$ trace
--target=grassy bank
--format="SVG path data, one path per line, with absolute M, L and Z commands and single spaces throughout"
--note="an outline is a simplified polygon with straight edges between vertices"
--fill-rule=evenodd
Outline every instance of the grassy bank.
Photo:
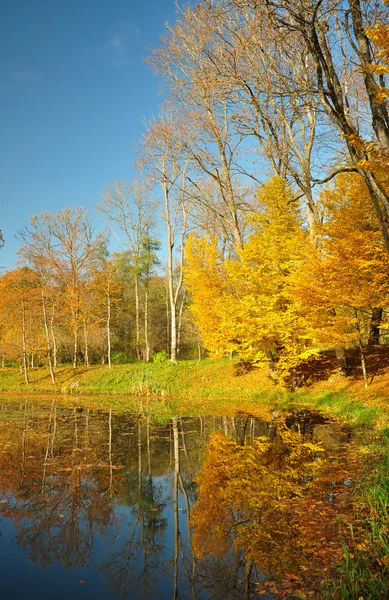
M 203 360 L 199 365 L 197 361 L 181 361 L 176 364 L 166 362 L 158 364 L 148 363 L 121 365 L 114 365 L 111 370 L 105 365 L 73 368 L 69 366 L 61 366 L 56 371 L 56 385 L 52 385 L 48 369 L 44 368 L 29 369 L 29 384 L 25 384 L 23 376 L 17 368 L 0 369 L 0 390 L 6 392 L 14 391 L 25 392 L 53 392 L 80 394 L 128 395 L 165 397 L 169 396 L 226 397 L 251 396 L 259 391 L 270 393 L 276 389 L 267 376 L 265 370 L 257 369 L 240 377 L 236 376 L 232 361 L 222 360 L 215 362 Z
M 269 378 L 267 368 L 257 368 L 237 376 L 235 361 L 224 359 L 212 361 L 206 359 L 201 361 L 183 361 L 173 364 L 168 361 L 163 363 L 137 363 L 122 365 L 113 365 L 111 370 L 105 365 L 82 366 L 74 369 L 70 366 L 61 366 L 56 369 L 56 385 L 52 384 L 48 368 L 29 368 L 29 384 L 24 383 L 24 377 L 17 368 L 0 369 L 0 392 L 23 392 L 83 394 L 126 395 L 170 397 L 194 396 L 202 398 L 237 398 L 242 397 L 255 399 L 259 396 L 274 397 L 291 396 Z M 389 383 L 389 368 L 375 375 L 369 388 L 365 391 L 361 377 L 339 378 L 333 375 L 299 390 L 298 396 L 325 395 L 330 393 L 345 394 L 351 397 L 357 396 L 361 401 L 383 401 L 388 397 Z

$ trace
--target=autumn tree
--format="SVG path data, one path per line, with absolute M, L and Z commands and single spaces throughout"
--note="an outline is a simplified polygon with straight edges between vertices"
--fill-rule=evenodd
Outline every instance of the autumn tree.
M 147 278 L 151 263 L 150 250 L 157 244 L 152 240 L 155 221 L 154 215 L 157 203 L 152 199 L 152 190 L 149 182 L 138 179 L 129 184 L 119 180 L 115 182 L 103 192 L 98 208 L 111 223 L 116 226 L 124 237 L 124 243 L 130 253 L 133 268 L 135 296 L 136 346 L 137 359 L 141 360 L 141 350 L 140 339 L 141 335 L 140 316 L 140 283 L 145 273 Z M 146 341 L 146 354 L 149 355 L 148 346 Z M 147 291 L 145 291 L 145 298 L 147 303 Z M 147 306 L 145 306 L 145 314 L 147 314 Z
M 302 227 L 302 220 L 296 205 L 291 199 L 291 191 L 281 179 L 275 178 L 262 187 L 258 195 L 258 212 L 251 216 L 253 232 L 236 257 L 225 261 L 222 267 L 217 265 L 217 246 L 204 240 L 193 250 L 189 245 L 187 282 L 193 297 L 192 311 L 201 331 L 205 333 L 204 340 L 206 347 L 213 352 L 226 352 L 232 347 L 246 359 L 261 360 L 265 355 L 272 375 L 274 372 L 274 357 L 284 356 L 286 370 L 291 368 L 300 353 L 306 350 L 303 324 L 295 310 L 289 294 L 288 277 L 301 258 L 306 242 L 306 233 Z
M 29 335 L 29 324 L 36 316 L 36 310 L 39 305 L 37 295 L 38 284 L 36 274 L 30 269 L 25 268 L 9 271 L 3 275 L 0 281 L 1 291 L 1 312 L 4 318 L 7 322 L 7 334 L 13 338 L 14 342 L 15 357 L 19 358 L 22 371 L 24 375 L 25 383 L 29 384 L 28 369 L 28 359 L 29 353 L 39 352 L 39 341 L 34 331 L 33 336 Z
M 227 275 L 216 239 L 199 238 L 192 235 L 187 239 L 186 252 L 186 265 L 184 269 L 185 283 L 191 295 L 190 310 L 201 334 L 204 345 L 213 355 L 224 355 L 228 346 L 228 341 L 223 334 L 222 330 L 223 316 L 223 297 L 227 284 Z
M 292 294 L 297 308 L 304 316 L 308 325 L 308 330 L 314 344 L 324 347 L 350 346 L 357 345 L 360 351 L 362 369 L 366 387 L 368 382 L 364 353 L 364 347 L 368 342 L 374 328 L 379 328 L 377 321 L 377 311 L 382 311 L 387 305 L 389 259 L 380 232 L 378 219 L 369 210 L 370 197 L 368 188 L 360 175 L 338 177 L 333 186 L 322 192 L 322 201 L 326 208 L 326 219 L 322 229 L 322 247 L 316 250 L 308 245 L 305 259 L 294 273 L 293 290 Z
M 109 369 L 112 368 L 111 358 L 112 340 L 112 310 L 118 301 L 121 288 L 121 283 L 118 277 L 118 263 L 116 257 L 109 258 L 103 252 L 93 271 L 93 277 L 91 285 L 99 307 L 104 307 L 104 315 L 99 311 L 98 319 L 105 323 L 106 337 L 107 357 Z
M 55 384 L 54 363 L 56 360 L 56 351 L 53 358 L 53 343 L 54 339 L 53 330 L 53 323 L 56 306 L 55 299 L 56 294 L 55 287 L 55 278 L 53 256 L 53 237 L 46 214 L 39 216 L 34 216 L 30 218 L 30 226 L 25 228 L 19 232 L 18 237 L 23 243 L 22 247 L 19 251 L 22 260 L 32 268 L 37 275 L 37 280 L 39 283 L 42 307 L 43 324 L 46 338 L 47 356 L 47 360 L 53 385 Z M 51 320 L 49 313 L 51 311 Z
M 188 217 L 188 199 L 185 192 L 185 163 L 182 146 L 178 144 L 175 135 L 176 129 L 172 113 L 167 112 L 166 115 L 162 115 L 159 121 L 151 120 L 141 141 L 141 158 L 138 164 L 149 172 L 161 190 L 163 197 L 163 219 L 165 224 L 167 237 L 166 241 L 167 249 L 167 282 L 170 313 L 170 359 L 173 363 L 177 357 L 177 308 L 179 296 L 183 283 L 183 276 L 181 268 L 177 277 L 175 277 L 175 260 L 177 252 L 180 266 L 184 261 L 184 250 L 187 233 Z
M 61 279 L 66 289 L 66 300 L 71 316 L 73 343 L 73 367 L 77 367 L 79 347 L 79 332 L 81 321 L 81 288 L 90 276 L 90 270 L 95 263 L 104 244 L 104 236 L 100 234 L 95 235 L 93 226 L 90 221 L 87 209 L 77 207 L 73 209 L 68 208 L 55 214 L 51 213 L 43 213 L 43 217 L 52 236 L 52 259 L 57 277 Z

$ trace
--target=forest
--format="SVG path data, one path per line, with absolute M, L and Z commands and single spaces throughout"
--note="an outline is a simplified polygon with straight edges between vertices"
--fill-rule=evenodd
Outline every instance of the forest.
M 53 385 L 59 364 L 112 364 L 141 361 L 230 356 L 240 357 L 243 366 L 268 365 L 270 378 L 295 388 L 302 383 L 298 368 L 324 352 L 334 352 L 339 373 L 347 375 L 349 351 L 358 352 L 365 388 L 369 383 L 365 351 L 388 343 L 389 225 L 389 120 L 388 107 L 389 39 L 388 8 L 384 2 L 281 0 L 204 0 L 179 10 L 175 24 L 168 26 L 159 46 L 145 59 L 160 79 L 165 97 L 159 115 L 147 120 L 138 148 L 135 180 L 110 182 L 100 196 L 97 207 L 106 226 L 97 230 L 86 208 L 78 207 L 34 215 L 20 233 L 19 265 L 0 277 L 0 351 L 2 367 L 19 365 L 28 384 L 30 367 L 48 365 Z M 120 248 L 110 253 L 110 237 Z

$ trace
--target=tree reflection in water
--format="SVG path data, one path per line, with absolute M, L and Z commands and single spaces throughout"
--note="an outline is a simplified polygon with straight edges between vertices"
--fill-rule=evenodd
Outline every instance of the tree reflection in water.
M 261 421 L 249 416 L 176 418 L 166 423 L 153 422 L 148 416 L 76 409 L 67 411 L 53 403 L 48 411 L 28 400 L 17 406 L 2 405 L 0 424 L 0 511 L 13 525 L 14 541 L 2 539 L 3 544 L 16 542 L 30 562 L 42 565 L 62 564 L 71 572 L 88 569 L 88 582 L 98 582 L 95 598 L 240 598 L 258 597 L 257 582 L 264 580 L 263 590 L 279 591 L 293 584 L 295 589 L 316 576 L 314 570 L 330 566 L 329 552 L 336 558 L 339 548 L 339 528 L 342 535 L 349 521 L 350 485 L 356 466 L 348 449 L 353 442 L 351 431 L 315 415 L 298 416 L 274 414 L 270 421 Z M 18 584 L 15 580 L 13 597 L 18 599 Z

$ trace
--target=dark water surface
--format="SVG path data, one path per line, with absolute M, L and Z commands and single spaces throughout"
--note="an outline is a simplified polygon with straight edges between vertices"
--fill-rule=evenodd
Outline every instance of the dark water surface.
M 270 423 L 246 415 L 231 417 L 178 417 L 166 422 L 159 422 L 142 415 L 62 408 L 53 403 L 51 409 L 25 399 L 0 406 L 0 597 L 8 599 L 154 599 L 234 599 L 258 597 L 257 584 L 264 576 L 278 576 L 308 558 L 310 538 L 303 529 L 307 506 L 319 503 L 320 514 L 342 510 L 348 505 L 352 480 L 347 470 L 350 459 L 349 448 L 357 434 L 348 427 L 329 422 L 319 415 L 306 413 L 290 414 L 274 413 Z M 188 527 L 189 515 L 194 529 Z M 297 504 L 303 496 L 305 505 Z

